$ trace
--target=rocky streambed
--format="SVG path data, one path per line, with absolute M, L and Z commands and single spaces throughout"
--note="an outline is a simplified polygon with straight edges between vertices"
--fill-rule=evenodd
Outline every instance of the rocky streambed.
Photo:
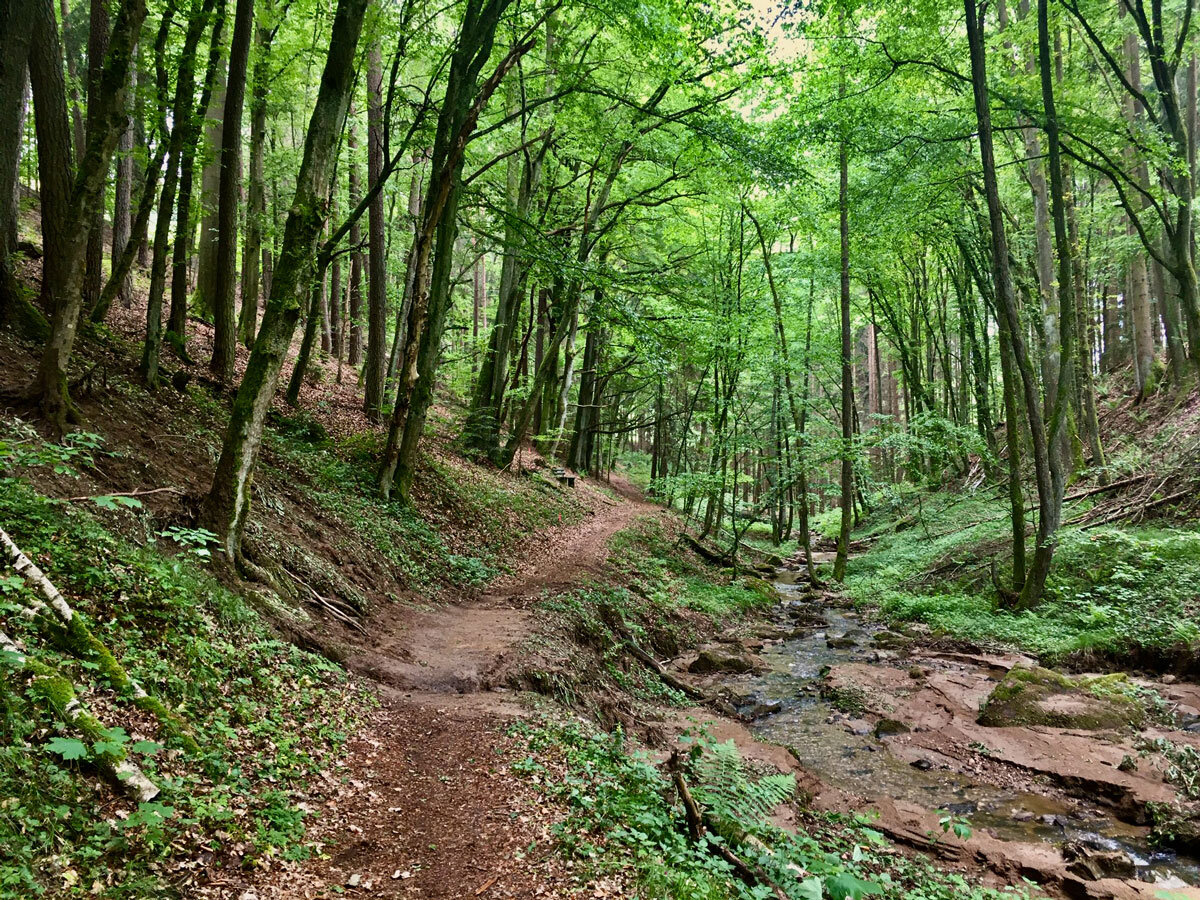
M 1035 660 L 1019 654 L 963 653 L 918 632 L 903 634 L 860 621 L 854 610 L 836 607 L 836 598 L 800 588 L 793 573 L 781 572 L 776 587 L 781 598 L 774 630 L 747 648 L 713 647 L 685 663 L 692 674 L 704 677 L 759 738 L 787 747 L 810 778 L 806 785 L 819 809 L 862 811 L 894 839 L 956 861 L 969 860 L 1007 879 L 1028 878 L 1072 897 L 1200 897 L 1200 870 L 1194 824 L 1172 829 L 1174 841 L 1151 837 L 1153 813 L 1177 804 L 1176 786 L 1166 781 L 1167 760 L 1151 748 L 1157 740 L 1200 749 L 1200 685 L 1144 681 L 1122 675 L 1070 676 L 1038 668 Z M 944 829 L 956 823 L 969 825 L 972 835 L 964 841 Z

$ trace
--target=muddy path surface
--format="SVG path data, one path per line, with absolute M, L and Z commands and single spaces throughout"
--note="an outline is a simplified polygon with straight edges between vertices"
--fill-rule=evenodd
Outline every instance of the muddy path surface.
M 747 648 L 757 652 L 757 672 L 709 677 L 708 687 L 721 693 L 759 739 L 787 747 L 808 777 L 802 784 L 813 794 L 816 807 L 836 811 L 857 809 L 876 817 L 876 826 L 897 841 L 955 862 L 973 861 L 1011 882 L 1027 877 L 1054 891 L 1077 897 L 1200 897 L 1200 862 L 1182 853 L 1152 845 L 1149 826 L 1149 805 L 1173 801 L 1176 789 L 1165 782 L 1162 762 L 1139 755 L 1140 741 L 1163 738 L 1200 747 L 1200 685 L 1147 683 L 1170 704 L 1174 728 L 1147 721 L 1135 735 L 1129 728 L 979 724 L 980 708 L 1013 669 L 1037 671 L 1035 661 L 1019 654 L 959 653 L 919 634 L 901 635 L 864 621 L 835 597 L 799 586 L 796 572 L 780 571 L 776 587 L 781 597 L 774 628 Z M 1089 698 L 1064 693 L 1042 700 L 1049 712 L 1066 720 Z M 972 828 L 966 842 L 942 831 L 946 817 Z M 678 661 L 679 668 L 689 668 L 691 658 Z
M 510 769 L 528 753 L 520 739 L 508 736 L 509 723 L 529 714 L 503 686 L 505 662 L 538 627 L 534 604 L 546 594 L 564 591 L 602 572 L 611 538 L 643 516 L 661 514 L 630 486 L 614 479 L 615 497 L 582 479 L 576 488 L 588 511 L 582 521 L 535 536 L 507 574 L 478 592 L 429 609 L 392 608 L 369 623 L 373 637 L 356 645 L 346 660 L 349 668 L 378 682 L 380 705 L 351 744 L 342 769 L 320 773 L 325 801 L 310 832 L 322 858 L 276 864 L 247 879 L 209 885 L 207 896 L 253 900 L 355 896 L 378 898 L 553 898 L 576 895 L 568 865 L 554 852 L 550 831 L 558 811 L 547 807 L 535 784 Z

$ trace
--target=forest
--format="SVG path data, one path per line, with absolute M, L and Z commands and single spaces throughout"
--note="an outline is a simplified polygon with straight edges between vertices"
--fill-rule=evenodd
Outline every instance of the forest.
M 0 0 L 0 898 L 592 897 L 966 900 L 1200 898 L 1200 292 L 1196 244 L 1199 26 L 1184 0 L 529 0 Z

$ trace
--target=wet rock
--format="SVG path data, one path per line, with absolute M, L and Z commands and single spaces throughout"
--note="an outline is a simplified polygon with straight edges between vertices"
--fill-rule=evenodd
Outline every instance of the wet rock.
M 910 732 L 910 727 L 906 724 L 898 720 L 889 718 L 884 718 L 877 722 L 874 731 L 875 737 L 881 739 L 886 737 Z
M 918 758 L 910 763 L 911 766 L 921 771 L 928 771 L 933 768 L 933 764 L 930 760 L 923 758 Z
M 760 719 L 779 712 L 782 710 L 782 703 L 778 701 L 763 699 L 754 702 L 744 707 L 738 707 L 739 714 L 741 718 L 752 721 Z
M 1033 821 L 1034 815 L 1031 811 L 1023 809 L 1018 809 L 1013 811 L 1011 817 L 1012 821 L 1023 822 Z
M 1038 817 L 1041 822 L 1046 825 L 1056 827 L 1061 827 L 1065 828 L 1069 823 L 1067 819 L 1063 816 L 1054 814 L 1044 814 Z
M 848 635 L 828 636 L 826 639 L 826 645 L 828 649 L 853 649 L 858 646 L 856 639 Z
M 734 674 L 762 673 L 767 668 L 763 660 L 752 654 L 733 652 L 721 649 L 704 649 L 688 667 L 688 671 L 693 674 L 729 673 Z
M 1088 881 L 1095 881 L 1106 878 L 1131 879 L 1135 876 L 1135 867 L 1131 858 L 1125 853 L 1120 851 L 1095 849 L 1074 840 L 1063 845 L 1062 852 L 1064 860 L 1068 862 L 1067 871 L 1075 876 Z
M 1125 688 L 1130 684 L 1126 675 L 1119 674 L 1090 678 L 1074 678 L 1040 667 L 1014 667 L 993 690 L 980 711 L 977 723 L 989 727 L 1034 726 L 1038 725 L 1081 730 L 1110 730 L 1142 725 L 1146 719 L 1146 710 Z
M 888 650 L 897 650 L 906 649 L 911 645 L 911 640 L 905 636 L 892 631 L 885 630 L 874 634 L 871 639 L 873 645 L 878 648 Z

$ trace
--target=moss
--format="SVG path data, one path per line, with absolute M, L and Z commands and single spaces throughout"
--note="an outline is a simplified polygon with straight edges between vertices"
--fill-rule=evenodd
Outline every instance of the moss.
M 1049 669 L 1017 667 L 1011 670 L 993 691 L 981 709 L 977 722 L 988 727 L 1043 726 L 1089 730 L 1118 729 L 1143 726 L 1148 715 L 1126 675 L 1116 674 L 1093 678 L 1072 678 Z

